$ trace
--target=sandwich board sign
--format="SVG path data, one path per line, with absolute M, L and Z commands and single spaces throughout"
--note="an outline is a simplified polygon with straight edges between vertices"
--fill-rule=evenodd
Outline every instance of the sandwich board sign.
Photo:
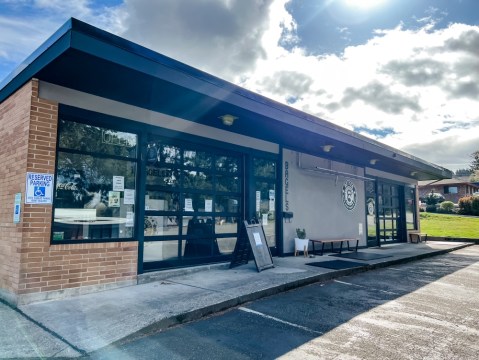
M 271 253 L 265 237 L 264 230 L 261 224 L 250 224 L 246 221 L 244 221 L 244 226 L 236 243 L 231 262 L 230 269 L 240 265 L 247 264 L 252 253 L 258 272 L 266 269 L 273 268 L 274 266 Z
M 28 172 L 26 176 L 26 185 L 25 204 L 52 204 L 53 185 L 54 179 L 53 174 L 41 173 L 32 173 Z

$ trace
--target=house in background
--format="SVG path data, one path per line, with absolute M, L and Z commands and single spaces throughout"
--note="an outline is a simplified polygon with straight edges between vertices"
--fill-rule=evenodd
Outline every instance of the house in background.
M 456 204 L 458 203 L 460 198 L 473 195 L 474 193 L 479 191 L 479 185 L 462 179 L 456 178 L 450 179 L 436 180 L 420 181 L 418 183 L 418 188 L 419 198 L 424 198 L 428 196 L 431 192 L 442 195 L 446 201 L 451 201 Z

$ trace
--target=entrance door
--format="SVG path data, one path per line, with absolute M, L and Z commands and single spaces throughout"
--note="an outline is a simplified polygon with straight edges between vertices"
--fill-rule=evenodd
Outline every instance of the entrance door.
M 251 201 L 251 205 L 254 205 L 254 211 L 249 211 L 263 226 L 267 242 L 272 254 L 276 255 L 277 251 L 276 236 L 278 223 L 276 217 L 276 193 L 277 171 L 277 164 L 276 160 L 256 156 L 252 158 L 252 170 L 254 197 L 254 201 Z
M 378 222 L 379 240 L 381 244 L 400 242 L 403 241 L 403 221 L 401 213 L 401 204 L 400 199 L 403 192 L 402 187 L 396 184 L 378 183 L 377 189 L 378 197 L 378 205 L 377 209 L 378 213 Z
M 367 247 L 379 246 L 378 240 L 377 221 L 376 190 L 376 181 L 366 181 L 365 185 L 366 191 L 366 203 L 367 225 Z

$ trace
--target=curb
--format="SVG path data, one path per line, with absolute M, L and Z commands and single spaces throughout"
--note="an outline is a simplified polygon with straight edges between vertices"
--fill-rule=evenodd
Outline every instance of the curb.
M 433 252 L 417 255 L 400 259 L 390 260 L 375 264 L 366 264 L 362 266 L 319 274 L 257 291 L 247 294 L 242 295 L 197 309 L 189 311 L 166 318 L 162 319 L 120 339 L 104 347 L 117 346 L 148 334 L 154 332 L 162 331 L 171 327 L 198 320 L 209 315 L 225 311 L 243 304 L 263 298 L 316 283 L 324 282 L 345 276 L 388 267 L 394 265 L 403 264 L 448 253 L 474 245 L 474 243 L 460 245 L 451 249 L 437 250 Z M 93 353 L 101 349 L 96 349 Z

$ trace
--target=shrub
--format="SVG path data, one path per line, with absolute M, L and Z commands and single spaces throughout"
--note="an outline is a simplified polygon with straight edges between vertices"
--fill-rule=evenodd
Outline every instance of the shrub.
M 478 196 L 474 196 L 473 198 L 472 196 L 472 206 L 471 204 L 472 210 L 472 215 L 474 215 L 479 216 L 479 198 Z
M 475 196 L 468 196 L 461 198 L 459 201 L 459 213 L 465 215 L 472 215 L 479 216 L 479 197 Z
M 440 204 L 440 212 L 448 213 L 452 213 L 454 208 L 454 203 L 451 201 L 445 201 Z
M 426 208 L 426 212 L 428 212 L 435 213 L 436 211 L 436 206 L 435 204 L 433 205 L 427 205 Z

